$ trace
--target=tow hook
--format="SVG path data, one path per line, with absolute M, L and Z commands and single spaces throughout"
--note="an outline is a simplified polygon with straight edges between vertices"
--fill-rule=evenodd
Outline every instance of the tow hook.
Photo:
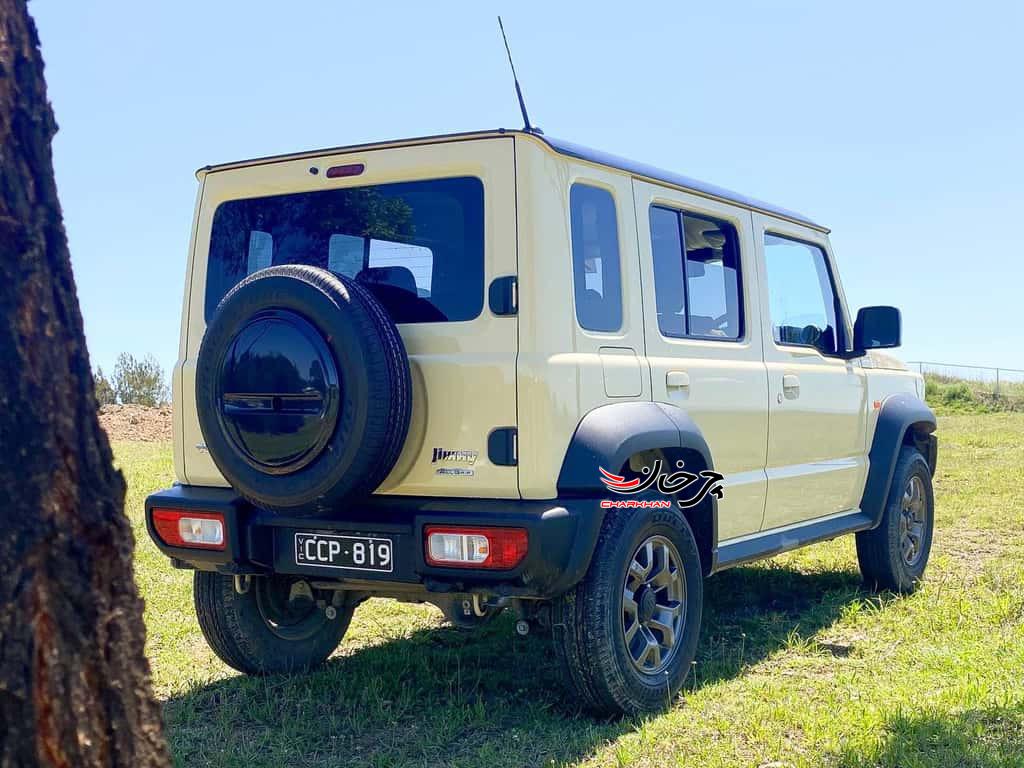
M 251 575 L 234 575 L 234 589 L 237 594 L 242 595 L 248 593 L 251 585 Z
M 487 597 L 474 593 L 471 598 L 462 600 L 461 605 L 462 613 L 465 618 L 472 620 L 474 617 L 478 619 L 486 617 L 503 605 L 500 599 L 493 603 L 488 602 Z
M 480 594 L 472 594 L 472 612 L 478 617 L 482 617 L 486 616 L 488 612 L 486 607 L 483 604 Z

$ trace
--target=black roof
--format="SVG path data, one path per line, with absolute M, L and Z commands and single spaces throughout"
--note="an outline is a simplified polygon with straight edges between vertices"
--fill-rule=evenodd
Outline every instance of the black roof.
M 222 170 L 257 163 L 300 158 L 312 158 L 325 155 L 383 147 L 436 142 L 470 140 L 487 136 L 517 134 L 528 135 L 544 143 L 554 151 L 565 156 L 613 168 L 653 180 L 658 181 L 802 223 L 827 232 L 827 228 L 815 222 L 802 214 L 679 174 L 556 138 L 534 131 L 501 129 L 496 130 L 463 132 L 337 147 L 298 153 L 263 157 L 237 162 L 203 166 L 196 173 Z
M 809 225 L 822 230 L 827 229 L 802 214 L 676 173 L 545 135 L 533 134 L 558 153 L 581 160 L 622 170 L 632 174 L 692 190 L 702 194 L 732 202 Z

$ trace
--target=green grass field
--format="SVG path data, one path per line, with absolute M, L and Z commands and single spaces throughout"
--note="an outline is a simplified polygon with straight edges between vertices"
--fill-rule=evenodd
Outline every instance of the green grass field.
M 324 669 L 306 676 L 248 679 L 223 666 L 206 646 L 192 613 L 190 572 L 173 570 L 145 534 L 141 511 L 145 494 L 172 482 L 169 446 L 129 443 L 114 445 L 129 485 L 127 506 L 135 527 L 137 578 L 146 603 L 147 645 L 156 693 L 165 704 L 166 733 L 179 766 L 386 766 L 427 764 L 461 766 L 901 766 L 1024 766 L 1024 414 L 948 415 L 940 419 L 940 459 L 936 482 L 938 528 L 926 583 L 913 597 L 870 594 L 861 588 L 851 536 L 709 579 L 699 658 L 684 694 L 667 713 L 641 720 L 599 721 L 581 714 L 562 695 L 548 638 L 538 635 L 518 639 L 504 617 L 476 634 L 447 629 L 436 609 L 375 600 L 361 606 L 341 647 Z
M 932 373 L 925 373 L 926 400 L 936 413 L 941 415 L 990 413 L 1003 411 L 1024 412 L 1024 383 L 1018 381 L 1000 382 L 998 397 L 994 393 L 994 386 L 992 382 L 985 383 Z

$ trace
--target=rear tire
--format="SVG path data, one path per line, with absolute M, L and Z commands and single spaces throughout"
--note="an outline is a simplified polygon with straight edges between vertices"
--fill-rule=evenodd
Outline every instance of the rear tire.
M 934 502 L 930 469 L 922 454 L 911 446 L 903 446 L 900 451 L 893 477 L 889 495 L 880 525 L 876 528 L 856 534 L 856 546 L 861 571 L 866 584 L 871 589 L 908 593 L 914 591 L 922 579 L 930 553 L 934 527 Z
M 660 711 L 671 705 L 687 677 L 696 652 L 703 600 L 703 577 L 697 546 L 690 526 L 675 506 L 668 509 L 613 510 L 607 515 L 586 577 L 574 588 L 554 602 L 552 619 L 556 649 L 564 670 L 568 688 L 586 709 L 606 716 Z M 682 614 L 673 627 L 671 649 L 660 648 L 668 633 L 656 627 L 672 625 L 671 604 L 678 603 Z M 674 559 L 679 582 L 669 586 L 671 578 L 658 575 L 673 569 L 665 564 Z M 656 659 L 648 647 L 652 641 L 660 644 Z M 640 576 L 646 570 L 652 584 L 648 587 Z M 648 654 L 638 664 L 636 655 Z M 652 554 L 645 552 L 650 542 Z
M 313 599 L 306 599 L 303 594 L 309 587 L 295 586 L 306 582 L 282 576 L 251 577 L 247 591 L 241 595 L 235 590 L 234 577 L 210 572 L 196 571 L 194 575 L 194 603 L 199 625 L 210 647 L 221 660 L 236 670 L 253 675 L 296 672 L 318 666 L 337 648 L 350 622 L 354 608 L 344 601 L 344 593 L 339 591 L 309 592 Z M 327 603 L 324 607 L 316 605 L 317 597 Z M 287 600 L 297 592 L 300 599 Z M 335 614 L 333 620 L 327 617 L 328 612 Z

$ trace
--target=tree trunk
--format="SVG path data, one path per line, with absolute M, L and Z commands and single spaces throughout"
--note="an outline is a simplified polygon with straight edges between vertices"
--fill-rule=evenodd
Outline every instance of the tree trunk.
M 0 0 L 0 766 L 157 766 L 169 762 L 143 648 L 142 603 L 132 578 L 132 530 L 123 512 L 124 480 L 112 465 L 110 446 L 98 423 L 92 379 L 52 167 L 51 140 L 57 128 L 47 99 L 37 35 L 24 0 Z

